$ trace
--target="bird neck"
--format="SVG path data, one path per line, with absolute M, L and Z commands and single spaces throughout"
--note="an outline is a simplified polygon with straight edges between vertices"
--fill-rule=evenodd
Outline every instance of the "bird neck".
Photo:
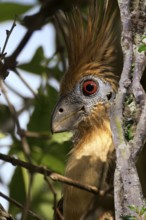
M 85 171 L 85 167 L 91 164 L 91 170 L 92 166 L 94 170 L 96 164 L 100 163 L 106 163 L 108 158 L 109 154 L 113 152 L 114 148 L 113 143 L 110 126 L 109 120 L 105 118 L 104 121 L 102 121 L 100 126 L 96 124 L 96 120 L 93 119 L 93 122 L 90 118 L 91 121 L 85 129 L 84 125 L 80 125 L 80 127 L 75 135 L 73 148 L 70 153 L 66 168 L 66 175 L 69 177 L 84 183 L 87 183 L 87 181 L 81 178 L 81 174 L 79 177 L 77 174 L 77 170 L 81 170 L 83 168 L 84 172 L 88 172 L 88 166 L 86 170 Z M 90 181 L 90 179 L 88 179 L 88 184 L 95 185 L 95 183 Z M 95 170 L 95 172 L 98 172 L 99 168 L 98 170 Z M 96 187 L 97 185 L 97 181 L 95 181 L 96 183 Z
M 82 124 L 78 130 L 78 134 L 76 134 L 75 139 L 74 146 L 71 152 L 70 151 L 70 156 L 67 163 L 65 174 L 68 177 L 78 181 L 84 184 L 87 184 L 99 187 L 102 177 L 104 165 L 106 164 L 110 153 L 112 153 L 114 149 L 111 133 L 110 124 L 108 119 L 105 118 L 99 127 L 99 121 L 93 120 L 92 121 L 90 116 L 90 123 L 87 129 L 81 129 L 81 127 L 85 125 Z M 71 186 L 65 185 L 64 188 L 64 219 L 67 220 L 74 220 L 74 219 L 78 220 L 89 206 L 94 197 L 94 195 L 88 192 L 76 188 Z M 92 127 L 90 126 L 92 123 Z

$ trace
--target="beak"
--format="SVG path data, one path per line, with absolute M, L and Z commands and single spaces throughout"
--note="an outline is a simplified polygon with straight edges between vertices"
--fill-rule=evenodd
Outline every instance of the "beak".
M 65 131 L 69 131 L 73 130 L 78 123 L 84 110 L 83 103 L 82 106 L 78 99 L 77 101 L 70 96 L 66 96 L 61 98 L 60 99 L 57 104 L 52 115 L 51 122 L 51 127 L 52 133 L 56 133 Z

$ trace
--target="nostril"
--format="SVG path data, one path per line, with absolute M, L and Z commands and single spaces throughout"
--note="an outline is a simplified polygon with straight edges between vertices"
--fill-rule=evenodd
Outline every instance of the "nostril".
M 64 111 L 63 108 L 60 108 L 59 111 L 61 113 Z
M 85 107 L 84 106 L 79 110 L 84 111 L 85 111 Z

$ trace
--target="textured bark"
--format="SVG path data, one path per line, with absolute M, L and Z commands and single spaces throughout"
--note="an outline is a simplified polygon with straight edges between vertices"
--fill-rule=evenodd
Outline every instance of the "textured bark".
M 119 0 L 118 2 L 119 4 L 123 29 L 122 36 L 122 46 L 124 57 L 124 64 L 119 86 L 118 94 L 117 94 L 115 102 L 111 109 L 112 110 L 110 114 L 113 137 L 114 142 L 116 149 L 117 162 L 116 167 L 114 181 L 115 209 L 116 220 L 122 219 L 122 216 L 132 216 L 133 212 L 129 208 L 129 206 L 134 205 L 140 208 L 145 204 L 141 186 L 138 175 L 135 163 L 139 153 L 141 151 L 146 139 L 146 95 L 140 83 L 141 78 L 143 72 L 146 65 L 146 58 L 143 52 L 139 53 L 138 49 L 140 45 L 140 41 L 145 32 L 145 1 L 139 0 L 135 1 L 125 0 Z M 123 113 L 125 106 L 125 98 L 129 93 L 133 95 L 136 103 L 136 109 L 140 108 L 140 113 L 137 117 L 137 123 L 134 138 L 129 141 L 125 139 L 124 124 L 123 125 L 124 118 Z

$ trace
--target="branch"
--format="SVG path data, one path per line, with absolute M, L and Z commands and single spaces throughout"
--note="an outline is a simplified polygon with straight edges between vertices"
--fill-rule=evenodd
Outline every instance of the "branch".
M 15 200 L 7 196 L 1 192 L 0 193 L 0 197 L 1 197 L 12 203 L 17 207 L 22 209 L 25 207 L 23 205 L 19 203 Z M 35 219 L 40 220 L 44 220 L 42 218 L 37 215 L 33 212 L 29 210 L 28 209 L 28 214 L 35 218 Z
M 1 53 L 3 57 L 4 55 L 5 57 L 4 53 L 9 39 L 11 34 L 12 33 L 14 28 L 15 28 L 16 24 L 15 19 L 10 30 L 6 30 L 6 39 Z
M 15 158 L 11 156 L 3 154 L 0 153 L 0 159 L 7 162 L 12 164 L 14 166 L 18 166 L 22 167 L 26 169 L 31 173 L 37 173 L 41 174 L 45 176 L 49 176 L 53 181 L 56 181 L 64 183 L 81 189 L 84 190 L 85 190 L 94 194 L 99 193 L 98 189 L 96 187 L 89 185 L 85 185 L 79 182 L 63 176 L 54 172 L 51 170 L 41 166 L 37 166 L 33 164 L 26 162 L 23 161 Z M 101 195 L 105 192 L 101 191 Z
M 45 132 L 40 132 L 39 134 L 39 132 L 24 130 L 22 129 L 18 132 L 21 137 L 23 136 L 26 137 L 37 138 L 41 139 L 39 138 L 45 139 L 49 139 L 50 138 L 49 133 Z
M 36 13 L 30 16 L 25 16 L 22 22 L 22 23 L 27 29 L 27 31 L 23 38 L 17 47 L 12 54 L 4 59 L 4 63 L 5 64 L 1 63 L 0 68 L 0 76 L 3 80 L 4 79 L 8 76 L 7 70 L 12 69 L 10 70 L 15 70 L 17 63 L 17 58 L 18 56 L 24 48 L 30 39 L 34 31 L 38 30 L 44 25 L 45 25 L 49 18 L 56 13 L 56 11 L 60 9 L 65 10 L 70 10 L 68 9 L 72 7 L 72 4 L 76 4 L 79 2 L 76 0 L 77 1 L 71 0 L 73 1 L 61 0 L 47 0 L 40 8 L 39 12 Z M 85 1 L 81 0 L 80 3 L 80 4 L 84 2 Z
M 122 216 L 132 216 L 133 213 L 131 211 L 128 207 L 131 205 L 135 205 L 137 207 L 141 207 L 145 204 L 139 179 L 135 164 L 135 158 L 142 148 L 145 139 L 146 127 L 146 108 L 145 101 L 146 97 L 145 93 L 140 84 L 140 81 L 145 64 L 144 63 L 144 55 L 137 53 L 139 42 L 133 39 L 133 34 L 131 33 L 138 34 L 142 38 L 143 31 L 139 29 L 137 22 L 135 24 L 130 9 L 133 2 L 129 0 L 118 0 L 119 4 L 123 28 L 122 37 L 122 46 L 124 57 L 124 64 L 118 91 L 114 105 L 112 106 L 110 115 L 113 138 L 116 150 L 117 161 L 114 180 L 115 207 L 116 212 L 115 215 L 117 220 L 121 219 Z M 136 134 L 134 140 L 129 142 L 125 138 L 125 134 L 123 120 L 123 113 L 125 106 L 125 97 L 132 92 L 131 89 L 132 84 L 131 79 L 133 77 L 133 93 L 135 96 L 136 105 L 138 106 L 138 102 L 143 103 L 141 113 L 138 124 L 137 123 Z M 138 8 L 140 5 L 137 1 L 137 4 L 133 4 L 134 10 L 138 15 Z M 137 19 L 141 18 L 144 25 L 144 17 L 139 16 Z M 140 9 L 144 11 L 144 7 Z M 133 71 L 133 63 L 135 66 Z
M 135 65 L 133 75 L 132 90 L 135 97 L 137 103 L 141 110 L 139 118 L 139 121 L 137 125 L 136 133 L 133 142 L 133 152 L 132 157 L 136 160 L 139 153 L 144 145 L 146 138 L 146 95 L 144 90 L 140 82 L 141 79 L 144 71 L 146 67 L 146 54 L 143 52 L 139 53 L 138 51 L 135 51 Z M 141 42 L 142 38 L 146 33 L 146 24 L 145 26 L 146 10 L 143 9 L 146 7 L 145 2 L 146 1 L 142 0 L 139 3 L 139 8 L 135 8 L 135 13 L 133 13 L 133 18 L 134 22 L 133 22 L 136 34 L 134 40 L 137 46 L 139 46 Z
M 10 70 L 14 70 L 16 68 L 17 62 L 16 60 L 18 56 L 21 52 L 29 40 L 32 35 L 33 32 L 28 30 L 27 32 L 18 46 L 11 56 L 5 58 L 4 60 L 4 64 L 0 66 L 0 76 L 3 80 L 4 79 L 8 76 L 8 74 L 7 70 L 12 69 Z

